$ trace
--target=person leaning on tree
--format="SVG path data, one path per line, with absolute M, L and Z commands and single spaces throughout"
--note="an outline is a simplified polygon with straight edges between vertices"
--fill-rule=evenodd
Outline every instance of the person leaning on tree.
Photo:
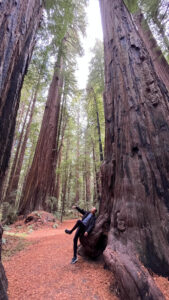
M 86 211 L 82 209 L 77 206 L 74 206 L 71 208 L 76 209 L 83 215 L 82 220 L 78 220 L 74 226 L 71 230 L 65 229 L 65 233 L 70 234 L 76 229 L 77 229 L 74 237 L 74 257 L 73 257 L 71 262 L 72 264 L 76 263 L 78 259 L 77 256 L 77 246 L 78 238 L 82 236 L 83 234 L 86 238 L 90 232 L 91 232 L 95 225 L 96 218 L 95 214 L 97 211 L 97 210 L 94 206 L 90 211 Z

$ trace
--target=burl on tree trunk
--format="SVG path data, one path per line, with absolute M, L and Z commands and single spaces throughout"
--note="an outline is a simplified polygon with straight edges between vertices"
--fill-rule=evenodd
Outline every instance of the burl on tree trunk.
M 0 227 L 0 300 L 6 300 L 8 299 L 7 292 L 8 283 L 7 280 L 3 266 L 1 260 L 1 254 L 2 238 L 3 230 L 1 224 Z
M 105 72 L 105 86 L 104 99 L 106 128 L 105 147 L 105 159 L 101 169 L 102 175 L 102 197 L 99 216 L 95 228 L 88 239 L 84 238 L 81 241 L 87 254 L 94 256 L 99 254 L 105 247 L 104 254 L 106 263 L 114 273 L 120 288 L 120 295 L 123 300 L 132 299 L 165 299 L 161 293 L 145 267 L 150 269 L 157 273 L 165 276 L 169 276 L 169 213 L 169 101 L 167 90 L 156 75 L 153 64 L 143 42 L 138 34 L 129 13 L 122 0 L 101 0 L 100 4 L 104 36 Z

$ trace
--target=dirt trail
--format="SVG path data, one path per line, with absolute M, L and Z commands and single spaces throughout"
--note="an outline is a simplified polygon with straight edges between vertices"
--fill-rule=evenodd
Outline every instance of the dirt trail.
M 72 256 L 72 243 L 73 235 L 67 235 L 63 232 L 65 228 L 71 228 L 75 221 L 70 221 L 66 221 L 57 229 L 41 229 L 32 233 L 27 239 L 31 240 L 33 243 L 25 249 L 18 253 L 9 260 L 4 262 L 5 268 L 9 282 L 9 287 L 8 291 L 9 295 L 9 300 L 22 300 L 26 299 L 41 300 L 46 300 L 50 299 L 63 300 L 117 300 L 116 296 L 112 294 L 111 289 L 114 283 L 112 274 L 108 271 L 104 269 L 102 263 L 85 260 L 81 256 L 75 265 L 71 265 L 70 263 Z

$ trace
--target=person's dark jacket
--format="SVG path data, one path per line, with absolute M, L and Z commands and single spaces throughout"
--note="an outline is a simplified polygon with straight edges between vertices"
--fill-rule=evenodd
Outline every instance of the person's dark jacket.
M 94 227 L 95 225 L 96 218 L 94 214 L 93 213 L 89 223 L 86 228 L 86 232 L 90 233 Z M 82 209 L 77 206 L 76 205 L 76 209 L 83 215 L 82 220 L 82 221 L 87 217 L 90 212 L 91 211 L 86 211 Z

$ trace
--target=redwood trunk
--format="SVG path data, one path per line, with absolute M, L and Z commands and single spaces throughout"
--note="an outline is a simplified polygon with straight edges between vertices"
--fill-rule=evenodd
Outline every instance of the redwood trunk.
M 2 238 L 3 230 L 1 224 L 0 227 L 0 300 L 8 300 L 7 291 L 8 283 L 5 273 L 4 268 L 1 261 L 1 257 L 2 243 Z
M 75 199 L 75 203 L 78 204 L 80 197 L 80 185 L 79 180 L 80 176 L 79 171 L 79 167 L 80 161 L 79 163 L 80 153 L 80 134 L 79 130 L 80 126 L 80 112 L 78 109 L 77 122 L 77 139 L 76 156 L 76 172 L 75 170 L 76 178 L 76 190 Z
M 56 184 L 55 191 L 54 195 L 56 199 L 56 201 L 53 207 L 53 211 L 58 211 L 58 205 L 60 193 L 60 186 L 61 182 L 60 184 L 61 180 L 60 180 L 61 178 L 60 169 L 62 158 L 62 147 L 61 147 L 58 155 L 58 159 L 57 172 L 58 172 L 56 178 Z
M 134 14 L 134 21 L 137 26 L 139 33 L 143 40 L 148 50 L 154 65 L 156 72 L 163 82 L 168 90 L 169 92 L 169 65 L 164 56 L 156 41 L 151 32 L 147 23 L 144 18 L 143 14 L 141 12 Z
M 92 141 L 93 155 L 93 159 L 94 175 L 94 187 L 95 191 L 93 199 L 93 204 L 96 205 L 99 203 L 100 203 L 101 195 L 101 184 L 100 180 L 99 173 L 97 170 L 96 161 L 96 156 L 95 151 L 94 144 Z
M 40 20 L 42 13 L 41 0 L 34 0 L 30 1 L 24 0 L 19 0 L 13 1 L 7 0 L 5 1 L 1 1 L 0 8 L 0 71 L 1 69 L 0 78 L 0 193 L 1 195 L 3 181 L 8 164 L 10 156 L 14 133 L 15 129 L 16 117 L 19 104 L 20 93 L 24 78 L 31 56 L 35 40 L 36 33 L 39 26 Z
M 105 144 L 105 160 L 102 166 L 102 197 L 99 216 L 94 230 L 89 239 L 81 239 L 89 254 L 99 254 L 98 248 L 105 246 L 104 256 L 107 264 L 113 271 L 118 282 L 122 299 L 164 299 L 164 297 L 156 286 L 148 272 L 143 266 L 150 268 L 156 273 L 167 276 L 169 275 L 169 247 L 168 243 L 169 229 L 168 225 L 169 219 L 169 162 L 169 101 L 168 92 L 157 76 L 149 55 L 122 0 L 100 0 L 104 36 L 105 64 L 105 89 L 104 98 L 106 127 Z M 107 247 L 105 238 L 108 232 Z
M 11 193 L 14 191 L 13 186 L 13 182 L 15 175 L 16 167 L 18 162 L 18 158 L 20 154 L 21 145 L 23 141 L 23 138 L 25 130 L 27 120 L 30 109 L 31 104 L 31 100 L 28 107 L 22 127 L 22 129 L 18 140 L 18 144 L 16 150 L 10 174 L 9 182 L 8 183 L 8 187 L 6 193 L 5 201 L 11 203 L 9 204 L 13 204 L 13 199 L 15 199 L 15 197 L 11 196 Z
M 66 198 L 67 189 L 68 177 L 69 172 L 67 164 L 66 165 L 65 163 L 64 170 L 62 178 L 62 187 L 61 204 L 61 222 L 62 222 L 64 214 L 65 214 L 65 210 Z M 65 161 L 66 163 L 68 162 L 68 158 L 70 142 L 69 138 L 67 138 L 66 152 Z
M 11 196 L 13 199 L 13 203 L 15 202 L 17 194 L 16 192 L 17 192 L 20 176 L 21 171 L 23 163 L 26 147 L 29 135 L 30 129 L 30 128 L 32 121 L 34 110 L 37 97 L 37 92 L 34 96 L 34 97 L 33 101 L 29 118 L 25 133 L 25 134 L 21 148 L 17 163 L 16 168 L 13 179 L 12 183 L 11 190 L 12 195 Z
M 96 96 L 95 91 L 94 93 L 94 89 L 93 92 L 94 100 L 96 112 L 97 122 L 97 127 L 98 133 L 99 145 L 100 161 L 101 163 L 103 160 L 103 150 L 101 136 L 100 121 L 98 107 Z
M 19 209 L 20 214 L 26 214 L 34 210 L 42 209 L 46 209 L 47 207 L 46 201 L 49 196 L 53 196 L 55 184 L 55 166 L 56 150 L 56 145 L 58 126 L 60 107 L 61 94 L 62 86 L 63 82 L 61 73 L 63 65 L 61 56 L 59 51 L 58 57 L 49 91 L 48 97 L 43 118 L 40 132 L 34 156 L 33 161 L 26 180 L 25 186 L 23 190 L 22 196 Z
M 91 197 L 91 172 L 90 167 L 91 169 L 90 162 L 90 154 L 88 149 L 87 151 L 88 144 L 87 146 L 87 141 L 85 141 L 85 180 L 86 194 L 85 192 L 86 198 L 86 206 L 87 210 L 89 209 Z

